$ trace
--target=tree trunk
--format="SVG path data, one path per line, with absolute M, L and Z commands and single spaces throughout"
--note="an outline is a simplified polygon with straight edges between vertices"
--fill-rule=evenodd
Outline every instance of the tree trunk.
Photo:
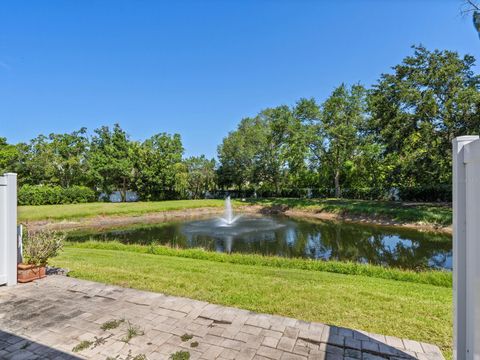
M 341 170 L 337 169 L 335 171 L 335 176 L 334 180 L 335 184 L 335 196 L 336 198 L 340 198 L 341 197 L 340 180 L 340 171 Z
M 121 193 L 121 198 L 122 202 L 126 202 L 126 180 L 127 179 L 123 178 L 123 185 L 122 189 L 120 193 Z

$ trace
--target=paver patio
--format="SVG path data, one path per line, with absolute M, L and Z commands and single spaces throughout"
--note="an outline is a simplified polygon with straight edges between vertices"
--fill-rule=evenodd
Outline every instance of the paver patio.
M 0 359 L 146 359 L 167 359 L 177 351 L 188 351 L 193 359 L 334 359 L 396 360 L 403 359 L 439 360 L 444 358 L 437 346 L 408 340 L 278 316 L 254 313 L 244 310 L 216 305 L 190 299 L 124 288 L 60 276 L 50 276 L 34 283 L 9 287 L 0 287 Z M 100 326 L 110 320 L 123 320 L 117 328 L 103 331 Z M 76 352 L 71 350 L 83 341 L 91 341 L 90 345 L 84 350 Z M 137 335 L 126 341 L 128 328 L 137 330 Z M 193 335 L 191 339 L 181 338 L 184 334 Z

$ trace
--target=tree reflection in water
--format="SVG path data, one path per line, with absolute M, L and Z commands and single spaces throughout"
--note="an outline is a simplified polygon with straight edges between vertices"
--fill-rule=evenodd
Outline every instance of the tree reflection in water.
M 97 240 L 116 240 L 126 243 L 150 244 L 154 243 L 170 245 L 183 248 L 201 247 L 210 250 L 224 252 L 257 253 L 267 255 L 276 255 L 286 257 L 301 257 L 322 260 L 330 259 L 374 264 L 418 270 L 429 268 L 452 269 L 452 241 L 449 235 L 386 227 L 338 222 L 295 220 L 284 217 L 244 219 L 249 225 L 248 231 L 229 234 L 208 231 L 208 227 L 197 227 L 203 231 L 195 231 L 196 227 L 190 227 L 191 221 L 146 225 L 100 231 L 94 230 L 69 233 L 69 238 L 74 241 Z M 260 219 L 262 224 L 269 223 L 274 224 L 273 228 L 254 226 L 256 219 Z M 195 221 L 195 225 L 202 221 L 213 221 L 210 219 Z

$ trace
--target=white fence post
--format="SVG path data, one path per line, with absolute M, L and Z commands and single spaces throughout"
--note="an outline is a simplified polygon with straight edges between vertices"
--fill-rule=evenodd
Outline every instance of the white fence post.
M 478 136 L 464 136 L 456 138 L 453 142 L 453 280 L 455 317 L 454 322 L 454 360 L 480 360 L 480 261 L 480 245 L 479 241 L 480 229 L 480 141 Z
M 0 282 L 9 285 L 15 285 L 17 282 L 17 175 L 13 173 L 7 173 L 0 177 Z
M 23 262 L 23 226 L 24 225 L 20 224 L 17 227 L 17 264 L 19 264 Z

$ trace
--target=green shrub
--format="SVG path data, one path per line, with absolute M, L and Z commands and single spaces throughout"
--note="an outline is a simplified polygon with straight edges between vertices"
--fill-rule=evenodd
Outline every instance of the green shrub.
M 177 351 L 177 352 L 170 355 L 169 359 L 174 360 L 189 360 L 190 358 L 190 353 L 187 351 Z
M 23 262 L 29 264 L 39 266 L 45 266 L 50 258 L 57 256 L 63 245 L 65 239 L 65 235 L 61 233 L 49 230 L 44 230 L 40 231 L 28 231 L 23 238 Z
M 61 194 L 62 196 L 62 204 L 69 203 L 85 203 L 97 201 L 95 192 L 91 189 L 87 187 L 83 186 L 74 186 L 67 188 L 62 188 Z
M 83 203 L 96 201 L 96 193 L 91 189 L 84 186 L 74 186 L 67 188 L 63 188 L 59 186 L 41 185 L 24 185 L 19 189 L 18 196 L 18 205 L 45 205 L 60 204 Z

